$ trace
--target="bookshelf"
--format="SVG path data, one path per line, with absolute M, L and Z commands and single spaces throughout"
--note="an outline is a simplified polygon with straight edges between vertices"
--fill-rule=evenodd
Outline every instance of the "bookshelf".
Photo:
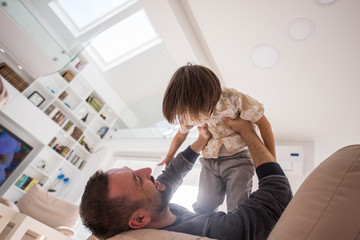
M 4 196 L 15 201 L 19 198 L 36 183 L 41 184 L 46 190 L 50 191 L 56 196 L 64 198 L 75 182 L 77 178 L 87 165 L 95 151 L 106 136 L 108 130 L 112 128 L 118 117 L 109 104 L 107 104 L 101 96 L 88 82 L 81 72 L 86 64 L 86 59 L 77 59 L 69 64 L 65 70 L 41 77 L 36 80 L 27 87 L 21 94 L 28 99 L 35 91 L 45 99 L 40 105 L 31 104 L 33 108 L 39 110 L 44 118 L 48 119 L 49 126 L 44 126 L 44 131 L 50 126 L 56 129 L 55 133 L 44 145 L 36 156 L 15 181 L 10 189 L 6 193 Z

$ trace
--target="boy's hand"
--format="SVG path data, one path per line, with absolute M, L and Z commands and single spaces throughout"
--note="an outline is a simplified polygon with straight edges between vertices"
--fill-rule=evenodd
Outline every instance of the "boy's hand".
M 157 165 L 157 166 L 161 166 L 165 164 L 165 166 L 166 168 L 168 164 L 172 161 L 174 157 L 172 156 L 166 156 L 163 161 L 158 164 Z

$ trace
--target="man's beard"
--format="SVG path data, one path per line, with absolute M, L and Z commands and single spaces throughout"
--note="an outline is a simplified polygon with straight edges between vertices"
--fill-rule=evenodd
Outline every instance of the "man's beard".
M 157 210 L 159 213 L 161 212 L 168 207 L 168 205 L 172 196 L 172 192 L 170 188 L 167 187 L 164 191 L 159 192 L 160 194 L 160 203 Z
M 159 195 L 159 204 L 156 210 L 157 210 L 158 213 L 160 213 L 167 208 L 169 203 L 172 196 L 172 190 L 168 187 L 163 191 L 158 191 Z M 154 184 L 155 186 L 155 180 L 152 175 L 151 178 L 151 180 Z

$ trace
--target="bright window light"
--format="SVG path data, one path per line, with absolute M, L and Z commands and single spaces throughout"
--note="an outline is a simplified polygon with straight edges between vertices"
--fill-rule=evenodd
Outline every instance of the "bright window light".
M 150 47 L 151 47 L 160 42 L 160 40 L 157 34 L 153 28 L 144 10 L 141 10 L 106 30 L 94 39 L 91 45 L 104 64 L 106 65 L 110 64 L 119 59 L 132 53 L 137 50 L 141 52 Z
M 129 2 L 129 0 L 106 0 L 106 2 L 97 0 L 58 0 L 57 3 L 76 26 L 78 29 L 82 29 L 116 10 L 123 6 L 125 4 Z

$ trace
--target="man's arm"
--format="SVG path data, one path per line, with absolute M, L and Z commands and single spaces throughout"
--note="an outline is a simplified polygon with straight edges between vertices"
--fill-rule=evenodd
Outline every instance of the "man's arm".
M 276 159 L 275 145 L 274 136 L 270 122 L 268 120 L 264 114 L 255 124 L 259 127 L 260 133 L 263 141 L 268 150 L 272 153 L 272 154 Z
M 192 144 L 186 149 L 180 153 L 173 159 L 162 173 L 156 180 L 166 186 L 166 189 L 170 188 L 174 192 L 182 183 L 183 179 L 186 175 L 192 168 L 201 151 L 206 145 L 208 140 L 212 136 L 208 130 L 208 126 L 206 125 L 198 127 L 199 136 L 198 137 L 193 144 Z
M 276 162 L 275 158 L 269 151 L 262 142 L 261 140 L 256 133 L 252 126 L 250 122 L 242 119 L 238 117 L 239 118 L 233 119 L 235 120 L 226 117 L 222 120 L 234 130 L 240 133 L 240 134 L 246 143 L 253 158 L 254 164 L 256 168 L 265 163 L 272 162 Z

